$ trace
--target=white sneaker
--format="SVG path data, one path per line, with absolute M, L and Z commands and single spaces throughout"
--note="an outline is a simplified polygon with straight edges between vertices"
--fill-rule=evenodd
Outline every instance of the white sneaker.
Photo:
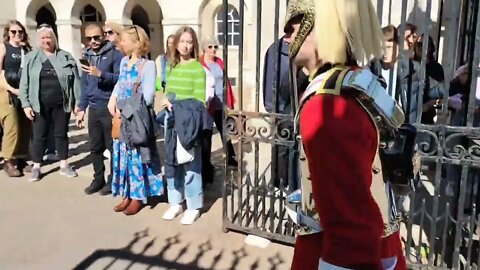
M 183 209 L 182 206 L 183 205 L 172 205 L 174 206 L 170 206 L 168 210 L 166 211 L 162 217 L 165 220 L 172 220 L 181 213 Z
M 108 159 L 112 158 L 111 157 L 111 154 L 109 150 L 108 149 L 104 151 L 103 156 Z
M 44 155 L 43 160 L 46 161 L 54 161 L 52 162 L 58 161 L 60 160 L 57 154 L 49 153 L 51 154 Z
M 181 221 L 181 224 L 185 225 L 189 225 L 193 224 L 194 221 L 198 218 L 200 214 L 199 210 L 188 210 L 188 208 L 185 212 Z

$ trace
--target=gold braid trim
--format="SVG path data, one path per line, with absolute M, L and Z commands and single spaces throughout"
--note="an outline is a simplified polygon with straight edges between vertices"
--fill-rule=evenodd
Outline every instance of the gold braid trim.
M 286 24 L 290 23 L 292 19 L 303 14 L 303 18 L 300 24 L 300 28 L 294 42 L 290 47 L 290 57 L 295 57 L 306 38 L 309 35 L 313 28 L 315 20 L 315 0 L 291 0 L 289 4 L 288 11 L 286 19 Z

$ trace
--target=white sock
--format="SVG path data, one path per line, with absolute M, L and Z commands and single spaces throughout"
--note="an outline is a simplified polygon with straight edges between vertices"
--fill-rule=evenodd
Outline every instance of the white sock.
M 60 167 L 63 168 L 67 167 L 68 165 L 67 161 L 65 160 L 61 160 L 60 163 Z
M 34 163 L 33 168 L 38 169 L 40 169 L 41 165 L 40 167 L 40 163 Z

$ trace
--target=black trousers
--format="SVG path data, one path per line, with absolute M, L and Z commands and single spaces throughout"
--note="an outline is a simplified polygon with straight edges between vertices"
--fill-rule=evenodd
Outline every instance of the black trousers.
M 53 134 L 55 142 L 55 146 L 60 160 L 66 160 L 68 157 L 68 129 L 70 117 L 71 114 L 64 111 L 63 104 L 53 105 L 41 104 L 41 109 L 40 113 L 36 112 L 33 124 L 33 132 L 32 155 L 32 161 L 36 163 L 41 163 L 43 159 L 43 156 L 47 147 L 48 135 L 53 123 Z
M 48 134 L 47 141 L 47 145 L 46 154 L 54 154 L 56 153 L 55 144 L 55 139 L 53 133 L 54 127 L 54 123 L 51 123 L 51 126 Z
M 105 170 L 104 158 L 103 154 L 105 150 L 109 150 L 111 154 L 113 154 L 112 147 L 112 117 L 107 108 L 97 109 L 93 108 L 89 108 L 88 123 L 89 134 L 90 154 L 93 167 L 94 171 L 94 181 L 105 182 Z M 108 181 L 110 182 L 112 176 L 111 170 L 108 177 Z M 112 162 L 112 159 L 109 160 Z
M 225 142 L 226 138 L 224 138 L 223 133 L 223 127 L 222 110 L 215 110 L 213 116 L 213 118 L 215 125 L 221 136 L 221 140 L 225 143 L 227 149 L 226 150 L 226 154 L 228 159 L 233 159 L 235 156 L 235 154 L 233 146 L 230 140 L 229 140 Z M 210 153 L 211 151 L 211 136 L 210 138 Z
M 296 156 L 292 156 L 293 164 L 290 164 L 291 155 L 294 155 L 294 153 L 290 147 L 282 145 L 273 145 L 272 148 L 272 175 L 273 185 L 278 188 L 288 186 L 290 191 L 296 190 L 299 186 L 299 179 L 296 179 L 298 165 L 295 161 L 299 158 Z M 279 123 L 278 128 L 279 132 L 282 132 L 282 130 L 289 130 L 291 135 L 293 132 L 293 122 L 285 122 Z M 294 138 L 292 137 L 286 139 L 291 140 Z M 291 174 L 293 175 L 293 179 L 291 179 Z
M 202 144 L 202 178 L 204 182 L 211 183 L 213 180 L 214 174 L 214 170 L 213 166 L 211 162 L 212 140 L 212 135 L 213 135 L 212 131 L 207 131 L 203 133 Z M 233 146 L 230 140 L 225 142 L 225 139 L 223 135 L 223 127 L 222 110 L 215 110 L 213 115 L 213 119 L 217 129 L 221 135 L 222 142 L 224 142 L 226 146 L 226 153 L 228 160 L 235 159 L 235 154 Z

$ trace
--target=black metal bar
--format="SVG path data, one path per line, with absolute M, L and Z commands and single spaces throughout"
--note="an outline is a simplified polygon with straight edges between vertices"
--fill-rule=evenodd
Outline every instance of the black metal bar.
M 443 86 L 445 90 L 444 96 L 442 100 L 442 108 L 441 112 L 443 116 L 447 116 L 448 110 L 448 100 L 450 89 L 450 83 L 449 83 L 452 79 L 455 68 L 455 54 L 457 46 L 458 41 L 459 23 L 459 15 L 460 13 L 458 8 L 459 4 L 459 1 L 454 1 L 447 3 L 451 6 L 449 12 L 444 16 L 448 18 L 446 21 L 447 24 L 445 32 L 448 32 L 444 37 L 444 46 L 442 62 L 442 66 L 444 69 L 445 81 L 443 82 Z M 443 7 L 445 3 L 442 1 L 440 4 L 442 8 L 441 14 L 443 14 Z M 438 41 L 440 40 L 440 34 L 439 36 Z M 446 121 L 446 117 L 442 117 L 445 119 Z M 439 54 L 441 52 L 436 52 Z M 440 27 L 441 30 L 441 24 Z
M 255 112 L 260 112 L 260 95 L 261 87 L 260 81 L 261 75 L 260 77 L 261 68 L 260 70 L 261 60 L 261 45 L 262 37 L 261 39 L 262 19 L 262 12 L 263 4 L 262 0 L 257 0 L 257 10 L 256 15 L 257 19 L 256 32 L 257 30 L 256 41 L 256 83 L 255 106 Z M 258 207 L 259 202 L 258 198 L 259 182 L 259 142 L 255 140 L 254 145 L 254 185 L 255 189 L 254 196 L 254 228 L 258 228 Z
M 227 225 L 228 217 L 228 186 L 232 187 L 233 182 L 228 180 L 228 170 L 227 166 L 224 166 L 224 174 L 223 172 L 224 179 L 222 196 L 223 204 L 222 210 L 223 222 L 223 230 L 224 232 L 228 231 Z M 227 23 L 224 23 L 225 27 L 224 26 L 223 33 L 224 37 L 222 46 L 223 52 L 224 69 L 223 78 L 223 96 L 227 98 L 228 78 L 228 49 L 227 34 L 228 28 Z M 222 117 L 222 124 L 224 128 L 222 130 L 222 135 L 227 139 L 227 132 L 226 113 L 227 107 L 223 104 Z M 228 4 L 228 0 L 222 0 L 222 5 L 224 8 L 224 10 L 227 10 Z M 222 16 L 224 17 L 223 20 L 225 21 L 227 17 L 228 11 L 224 11 Z M 233 209 L 231 209 L 231 217 L 233 217 Z M 233 190 L 231 190 L 230 194 L 233 194 Z M 225 143 L 223 146 L 225 150 Z M 226 161 L 224 164 L 226 165 Z
M 406 19 L 407 13 L 407 5 L 406 0 L 402 0 L 401 15 L 401 22 L 400 26 L 398 30 L 399 40 L 399 64 L 397 68 L 397 71 L 401 79 L 401 83 L 406 76 L 407 72 L 408 64 L 407 65 L 404 63 L 408 63 L 409 59 L 407 58 L 405 49 L 409 48 L 404 48 L 405 40 L 406 23 L 407 17 Z M 408 86 L 402 82 L 401 89 L 401 95 L 405 98 L 403 98 L 406 103 L 407 101 Z M 413 105 L 402 104 L 405 108 L 410 109 L 408 108 Z M 389 21 L 391 18 L 391 8 L 390 10 Z M 413 119 L 409 119 L 411 123 Z M 390 5 L 392 4 L 390 1 Z
M 430 34 L 430 26 L 429 21 L 426 17 L 425 20 L 423 39 L 422 54 L 421 63 L 421 67 L 419 72 L 420 82 L 416 100 L 417 104 L 417 112 L 416 119 L 415 123 L 421 123 L 422 115 L 423 111 L 422 106 L 423 108 L 423 91 L 425 88 L 425 80 L 430 79 L 426 74 L 426 67 L 428 48 L 430 40 L 429 38 Z M 431 14 L 431 0 L 427 0 L 426 14 Z
M 280 67 L 281 45 L 279 45 L 276 52 L 277 54 L 274 65 L 275 75 L 273 83 L 273 92 L 274 90 L 273 97 L 273 112 L 278 113 L 278 96 L 279 92 L 278 90 L 280 83 L 279 85 L 280 75 Z M 277 42 L 279 39 L 279 24 L 280 0 L 275 0 L 274 26 L 274 42 Z
M 376 8 L 378 19 L 381 25 L 382 25 L 383 11 L 384 4 L 384 0 L 377 0 L 377 6 Z
M 466 269 L 470 269 L 470 265 L 472 258 L 473 237 L 475 226 L 475 218 L 476 206 L 474 203 L 472 206 L 472 210 L 473 216 L 469 216 L 468 220 L 469 220 L 468 224 L 469 232 L 467 244 L 467 256 L 466 260 L 467 265 Z M 476 198 L 475 197 L 472 193 L 472 198 Z
M 422 258 L 423 234 L 421 229 L 419 232 L 419 234 L 418 243 L 416 251 L 417 259 L 417 263 L 420 259 L 420 263 Z M 425 199 L 422 200 L 421 211 L 420 222 L 419 227 L 422 228 L 423 228 L 425 218 L 426 214 L 426 203 Z
M 479 1 L 474 1 L 475 5 L 474 8 L 474 13 L 476 16 L 476 21 L 475 28 L 473 32 L 475 33 L 474 46 L 472 46 L 473 52 L 470 56 L 471 56 L 468 62 L 471 68 L 471 72 L 469 77 L 471 85 L 470 89 L 470 94 L 468 100 L 467 116 L 467 120 L 466 127 L 472 127 L 474 118 L 476 104 L 476 91 L 475 91 L 477 83 L 478 73 L 478 69 L 480 61 L 480 20 Z
M 444 258 L 445 258 L 446 251 L 447 247 L 448 229 L 450 222 L 450 216 L 451 218 L 450 209 L 450 205 L 447 201 L 446 208 L 446 209 L 444 221 L 444 226 L 442 234 L 442 239 L 441 257 Z M 445 260 L 443 260 L 442 259 L 440 267 L 444 267 L 445 263 Z
M 244 42 L 245 6 L 245 0 L 240 0 L 239 5 L 240 13 L 239 11 L 240 21 L 239 29 L 240 34 L 238 60 L 239 67 L 238 70 L 238 77 L 239 109 L 241 111 L 243 111 L 243 76 L 244 46 Z M 243 166 L 243 144 L 241 140 L 237 147 L 238 151 L 237 156 L 240 161 L 239 163 L 239 175 L 237 179 L 239 188 L 237 193 L 238 197 L 238 203 L 241 205 L 243 202 L 243 171 L 240 166 L 241 163 Z M 238 209 L 241 218 L 243 216 L 243 208 Z M 237 224 L 241 225 L 243 220 L 239 219 Z M 242 127 L 246 126 L 246 122 L 244 125 L 238 126 L 242 131 Z
M 455 238 L 454 251 L 452 261 L 452 267 L 456 269 L 458 268 L 458 263 L 459 259 L 460 249 L 462 234 L 464 210 L 463 209 L 465 202 L 466 191 L 468 172 L 468 166 L 462 166 L 461 178 L 459 186 L 460 187 L 459 194 L 457 209 L 455 232 Z
M 266 209 L 267 204 L 266 203 L 266 199 L 268 191 L 267 181 L 265 176 L 264 176 L 260 179 L 262 179 L 262 189 L 263 193 L 261 205 L 262 207 L 262 218 L 261 229 L 264 231 L 266 231 L 266 224 L 267 220 Z

